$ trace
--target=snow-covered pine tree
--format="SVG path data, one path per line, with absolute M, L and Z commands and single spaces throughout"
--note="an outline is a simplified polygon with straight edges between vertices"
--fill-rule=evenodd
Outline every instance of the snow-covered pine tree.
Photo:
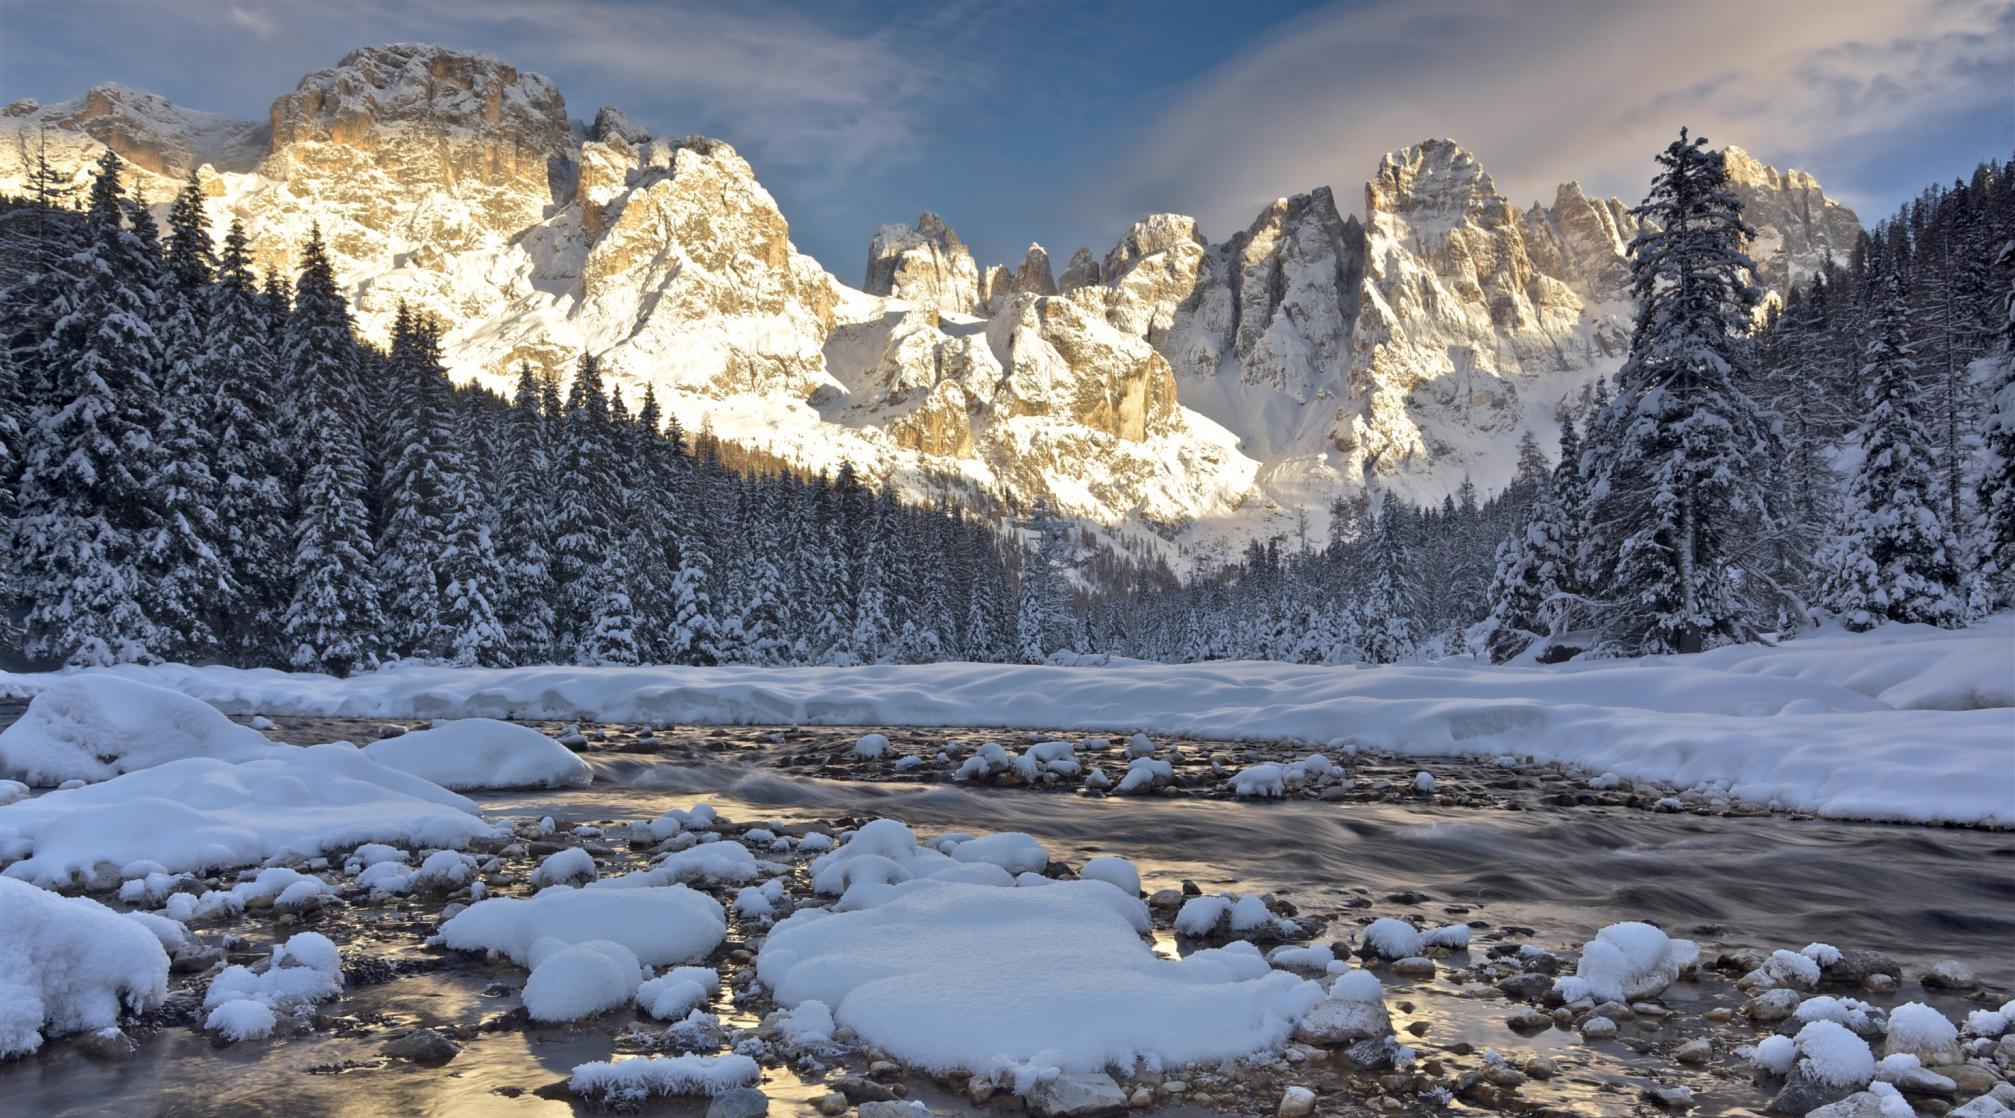
M 1369 559 L 1373 567 L 1372 578 L 1354 604 L 1354 625 L 1366 660 L 1375 663 L 1392 663 L 1413 654 L 1420 638 L 1418 589 L 1415 583 L 1415 558 L 1409 542 L 1409 516 L 1400 501 L 1388 494 L 1379 513 L 1376 528 L 1368 543 Z
M 1756 268 L 1742 247 L 1755 232 L 1741 220 L 1741 202 L 1728 190 L 1724 157 L 1683 131 L 1657 158 L 1661 167 L 1645 203 L 1632 211 L 1648 226 L 1631 244 L 1632 291 L 1639 304 L 1629 356 L 1616 375 L 1616 397 L 1590 427 L 1588 442 L 1597 467 L 1592 480 L 1605 592 L 1601 622 L 1607 649 L 1622 653 L 1689 652 L 1754 636 L 1764 573 L 1744 551 L 1744 540 L 1762 538 L 1775 526 L 1767 466 L 1781 457 L 1777 434 L 1742 388 L 1753 360 L 1749 328 L 1760 293 L 1751 280 Z
M 2010 241 L 2002 248 L 1997 261 L 2004 270 L 2003 283 L 2006 292 L 1998 354 L 1987 368 L 1990 406 L 1983 427 L 1983 449 L 1976 488 L 1978 545 L 1984 583 L 1995 605 L 2015 604 L 2015 241 Z
M 291 594 L 281 620 L 292 667 L 343 674 L 377 665 L 384 624 L 372 571 L 374 553 L 366 504 L 364 449 L 359 417 L 363 404 L 357 377 L 357 352 L 348 308 L 339 290 L 317 226 L 303 250 L 302 265 L 284 335 L 287 380 L 299 420 L 292 433 L 299 476 L 290 573 Z
M 619 499 L 610 459 L 613 437 L 598 359 L 583 354 L 572 379 L 554 447 L 556 485 L 553 521 L 553 575 L 556 592 L 558 646 L 569 657 L 582 650 L 611 591 L 596 578 L 616 546 L 612 507 Z M 623 611 L 632 609 L 624 586 Z
M 217 510 L 221 490 L 213 469 L 218 449 L 210 409 L 211 373 L 208 367 L 209 291 L 216 265 L 201 190 L 192 176 L 172 205 L 165 263 L 158 276 L 157 309 L 162 352 L 160 423 L 155 442 L 157 454 L 152 486 L 159 511 L 156 525 L 141 537 L 150 613 L 171 642 L 161 652 L 194 663 L 219 652 L 217 603 L 235 600 L 239 592 L 225 554 Z
M 551 568 L 554 497 L 552 466 L 542 399 L 544 389 L 529 363 L 521 363 L 515 393 L 506 418 L 499 537 L 496 542 L 502 581 L 499 587 L 499 613 L 513 657 L 521 663 L 547 663 L 554 657 L 554 585 Z
M 1965 618 L 1957 544 L 1943 522 L 1944 498 L 1935 465 L 1935 444 L 1921 420 L 1917 368 L 1908 338 L 1909 311 L 1895 274 L 1889 274 L 1871 327 L 1862 377 L 1868 392 L 1868 409 L 1856 437 L 1864 458 L 1850 485 L 1843 524 L 1825 554 L 1825 599 L 1850 629 L 1863 630 L 1891 620 L 1955 627 Z
M 439 327 L 430 321 L 407 313 L 401 306 L 384 374 L 392 385 L 383 426 L 392 434 L 380 506 L 383 519 L 375 567 L 387 628 L 384 641 L 395 654 L 426 659 L 445 657 L 455 636 L 442 624 L 441 611 L 447 578 L 441 567 L 456 478 L 460 473 L 451 388 L 439 354 Z
M 592 596 L 586 630 L 581 639 L 577 655 L 579 662 L 591 665 L 634 665 L 644 662 L 640 650 L 640 623 L 628 588 L 634 584 L 645 543 L 642 533 L 633 524 L 609 551 L 603 561 L 584 575 Z
M 216 491 L 215 517 L 217 549 L 230 576 L 230 592 L 218 601 L 212 616 L 227 653 L 242 663 L 260 663 L 279 651 L 272 638 L 287 591 L 283 568 L 288 526 L 287 465 L 281 442 L 272 383 L 278 370 L 250 264 L 248 240 L 240 223 L 231 223 L 213 283 L 208 290 L 208 322 L 203 359 L 206 417 Z
M 157 380 L 162 362 L 156 330 L 158 257 L 139 233 L 127 227 L 120 158 L 109 151 L 99 161 L 91 188 L 87 239 L 67 269 L 72 280 L 59 296 L 50 333 L 41 350 L 48 395 L 25 434 L 15 552 L 27 605 L 25 651 L 32 657 L 90 666 L 148 659 L 176 641 L 151 618 L 140 548 L 160 522 L 151 487 L 158 454 L 154 441 L 161 419 Z
M 1026 663 L 1043 663 L 1051 653 L 1064 649 L 1063 623 L 1068 614 L 1068 578 L 1066 570 L 1069 546 L 1066 524 L 1052 514 L 1046 499 L 1038 499 L 1030 515 L 1030 529 L 1037 535 L 1036 544 L 1023 560 L 1018 613 L 1016 619 L 1016 650 L 1019 661 Z
M 442 655 L 455 666 L 505 666 L 512 661 L 512 649 L 494 604 L 506 585 L 489 529 L 488 511 L 480 495 L 475 471 L 464 467 L 448 473 L 447 520 L 443 551 L 436 565 L 443 580 L 438 619 Z

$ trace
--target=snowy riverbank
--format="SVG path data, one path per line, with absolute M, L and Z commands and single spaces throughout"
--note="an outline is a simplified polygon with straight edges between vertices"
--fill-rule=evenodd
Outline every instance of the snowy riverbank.
M 2004 615 L 1962 632 L 1893 625 L 1862 635 L 1823 631 L 1771 648 L 1741 645 L 1700 655 L 1537 667 L 1453 663 L 1344 668 L 1244 662 L 1167 665 L 1126 662 L 1080 666 L 960 664 L 834 668 L 400 668 L 351 677 L 170 665 L 113 669 L 205 700 L 231 713 L 372 717 L 504 717 L 699 724 L 773 723 L 1130 730 L 1242 740 L 1346 741 L 1417 756 L 1514 754 L 1678 786 L 1721 783 L 1738 797 L 1841 818 L 2015 824 L 2015 618 Z M 0 693 L 32 696 L 63 674 L 0 674 Z

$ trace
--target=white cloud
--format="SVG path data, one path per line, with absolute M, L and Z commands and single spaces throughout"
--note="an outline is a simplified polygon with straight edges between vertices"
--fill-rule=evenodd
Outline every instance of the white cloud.
M 269 38 L 278 30 L 268 10 L 250 8 L 240 4 L 228 4 L 223 11 L 226 22 L 249 32 L 260 38 Z
M 1358 187 L 1375 171 L 1380 154 L 1430 137 L 1449 136 L 1471 149 L 1514 202 L 1549 201 L 1563 177 L 1634 201 L 1650 174 L 1650 156 L 1685 124 L 1718 144 L 1734 143 L 1779 166 L 1825 164 L 1856 143 L 1875 143 L 1925 120 L 2009 101 L 2008 75 L 2015 70 L 2015 5 L 1917 0 L 1835 3 L 1482 4 L 1388 0 L 1368 7 L 1319 11 L 1292 22 L 1196 82 L 1112 171 L 1098 205 L 1107 220 L 1171 205 L 1199 214 L 1213 238 L 1226 236 L 1279 193 L 1332 184 L 1345 208 L 1362 205 Z

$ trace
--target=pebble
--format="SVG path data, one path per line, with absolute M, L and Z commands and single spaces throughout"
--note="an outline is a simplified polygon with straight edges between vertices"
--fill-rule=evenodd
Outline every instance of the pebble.
M 836 1091 L 832 1091 L 823 1096 L 817 1101 L 816 1106 L 820 1113 L 831 1118 L 845 1113 L 850 1108 L 846 1096 Z
M 1773 1022 L 1785 1020 L 1795 1012 L 1802 999 L 1796 991 L 1781 988 L 1767 991 L 1749 999 L 1742 1007 L 1742 1013 L 1754 1022 Z
M 1431 959 L 1420 956 L 1401 958 L 1391 963 L 1390 970 L 1395 974 L 1411 977 L 1434 977 L 1437 968 Z
M 1582 1022 L 1580 1026 L 1581 1035 L 1589 1041 L 1613 1038 L 1617 1032 L 1617 1026 L 1614 1020 L 1600 1016 L 1591 1016 Z
M 1556 1062 L 1547 1057 L 1538 1056 L 1527 1060 L 1523 1066 L 1524 1073 L 1529 1077 L 1536 1080 L 1550 1080 L 1559 1074 L 1559 1068 Z

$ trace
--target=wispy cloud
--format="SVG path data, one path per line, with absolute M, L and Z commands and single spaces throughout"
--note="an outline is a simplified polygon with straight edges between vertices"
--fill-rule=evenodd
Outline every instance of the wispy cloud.
M 223 6 L 225 20 L 232 25 L 247 31 L 260 38 L 269 38 L 277 31 L 277 25 L 269 9 L 253 8 L 234 3 Z
M 1390 1 L 1310 13 L 1202 78 L 1107 173 L 1101 207 L 1121 214 L 1173 203 L 1194 207 L 1214 236 L 1224 236 L 1277 194 L 1333 183 L 1342 205 L 1353 205 L 1382 152 L 1443 135 L 1469 146 L 1514 201 L 1549 200 L 1563 178 L 1633 198 L 1649 175 L 1649 155 L 1683 124 L 1719 143 L 1735 143 L 1780 166 L 1847 166 L 1847 154 L 1930 120 L 2009 103 L 2008 75 L 2015 70 L 2015 4 L 1896 0 L 1867 3 L 1499 4 Z

